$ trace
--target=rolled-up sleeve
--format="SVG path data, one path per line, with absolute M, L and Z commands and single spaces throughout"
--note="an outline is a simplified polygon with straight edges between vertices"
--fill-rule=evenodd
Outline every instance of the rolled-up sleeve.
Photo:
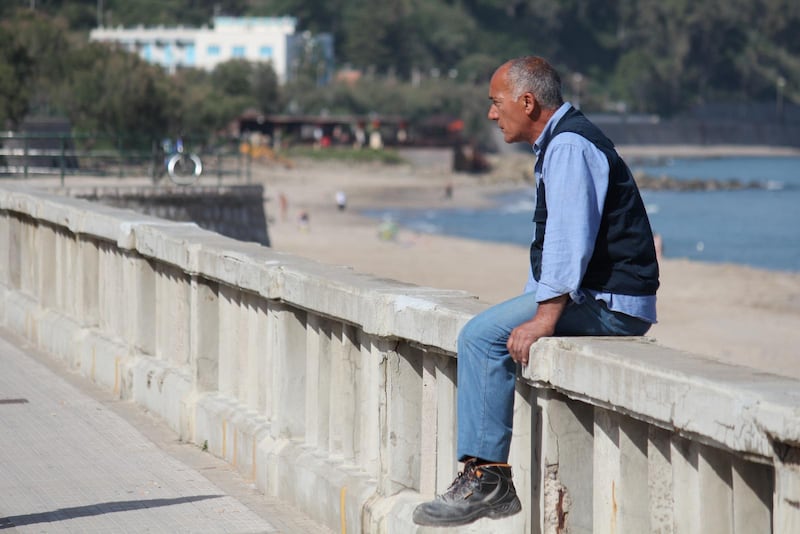
M 554 138 L 546 151 L 540 179 L 544 179 L 547 210 L 547 218 L 542 259 L 541 275 L 538 283 L 536 301 L 541 302 L 567 293 L 576 301 L 581 298 L 579 288 L 593 251 L 602 216 L 608 185 L 609 168 L 607 158 L 590 142 L 574 133 L 564 133 Z

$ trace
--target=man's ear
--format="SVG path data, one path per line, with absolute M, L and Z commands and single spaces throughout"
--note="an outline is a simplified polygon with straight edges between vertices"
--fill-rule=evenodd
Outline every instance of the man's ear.
M 526 114 L 532 116 L 536 109 L 538 104 L 534 95 L 529 92 L 523 93 L 523 102 Z

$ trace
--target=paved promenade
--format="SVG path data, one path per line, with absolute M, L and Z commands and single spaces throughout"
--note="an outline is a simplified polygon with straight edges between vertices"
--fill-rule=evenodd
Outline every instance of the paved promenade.
M 0 532 L 72 533 L 320 533 L 331 532 L 282 502 L 263 496 L 228 465 L 192 445 L 180 443 L 174 433 L 134 404 L 116 400 L 24 344 L 10 333 L 0 330 Z

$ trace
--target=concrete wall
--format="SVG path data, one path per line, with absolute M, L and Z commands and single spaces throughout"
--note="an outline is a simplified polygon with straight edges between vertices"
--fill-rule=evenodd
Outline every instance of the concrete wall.
M 456 335 L 465 322 L 485 306 L 467 294 L 395 283 L 229 239 L 191 225 L 177 224 L 100 205 L 4 185 L 0 190 L 0 323 L 63 360 L 91 380 L 163 417 L 183 437 L 232 463 L 266 493 L 288 500 L 337 531 L 393 533 L 447 531 L 414 527 L 410 519 L 414 505 L 445 489 L 455 475 Z M 501 521 L 482 520 L 457 532 L 634 533 L 792 533 L 800 531 L 800 421 L 799 382 L 707 360 L 661 347 L 644 339 L 553 338 L 535 344 L 531 365 L 518 380 L 511 462 L 524 511 Z
M 234 185 L 230 186 L 179 187 L 133 186 L 70 187 L 60 188 L 57 193 L 98 202 L 112 206 L 130 209 L 138 212 L 173 221 L 193 222 L 202 228 L 216 232 L 239 240 L 255 242 L 266 246 L 270 245 L 264 206 L 264 189 L 262 185 Z

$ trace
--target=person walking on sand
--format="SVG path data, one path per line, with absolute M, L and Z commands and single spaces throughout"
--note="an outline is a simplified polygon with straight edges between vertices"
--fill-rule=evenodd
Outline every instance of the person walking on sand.
M 336 204 L 339 211 L 345 211 L 347 203 L 347 197 L 345 192 L 341 190 L 338 190 L 335 195 Z
M 279 192 L 279 200 L 281 219 L 284 222 L 286 222 L 288 217 L 288 199 L 284 192 Z
M 608 138 L 578 110 L 562 99 L 560 74 L 541 57 L 529 56 L 510 60 L 497 69 L 490 81 L 488 118 L 496 122 L 507 143 L 529 142 L 535 155 L 536 198 L 529 278 L 522 295 L 484 310 L 469 321 L 459 334 L 457 365 L 457 457 L 464 469 L 445 493 L 416 507 L 412 518 L 418 525 L 447 526 L 467 524 L 482 517 L 499 518 L 521 511 L 508 459 L 511 437 L 517 364 L 528 365 L 531 344 L 546 336 L 642 336 L 656 320 L 656 294 L 659 275 L 652 230 L 639 192 L 628 168 Z
M 306 232 L 310 231 L 310 215 L 306 210 L 302 210 L 299 214 L 298 219 L 298 226 L 301 231 Z

